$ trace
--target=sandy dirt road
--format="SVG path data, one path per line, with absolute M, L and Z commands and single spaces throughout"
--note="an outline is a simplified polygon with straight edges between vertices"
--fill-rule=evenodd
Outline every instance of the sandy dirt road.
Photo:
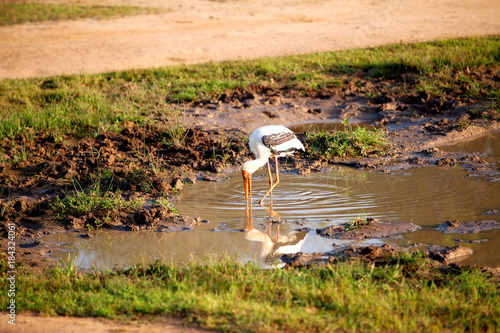
M 164 8 L 166 13 L 104 20 L 87 20 L 54 22 L 19 25 L 0 28 L 0 79 L 36 77 L 80 73 L 94 73 L 135 68 L 145 68 L 181 64 L 190 64 L 224 60 L 247 59 L 382 45 L 388 43 L 422 41 L 453 37 L 500 34 L 500 0 L 421 0 L 417 1 L 401 0 L 376 1 L 372 0 L 278 0 L 274 1 L 254 0 L 175 0 L 168 1 L 154 0 L 80 0 L 77 4 L 89 4 L 138 5 Z M 59 0 L 46 2 L 64 2 Z
M 139 320 L 135 323 L 129 324 L 124 324 L 116 322 L 94 318 L 58 317 L 44 317 L 34 314 L 25 314 L 17 315 L 15 325 L 7 323 L 7 313 L 1 313 L 2 320 L 0 322 L 0 332 L 5 333 L 84 333 L 89 332 L 98 333 L 102 332 L 151 333 L 194 333 L 211 332 L 198 328 L 184 326 L 177 320 L 173 320 L 168 318 L 156 320 L 152 322 L 145 320 Z

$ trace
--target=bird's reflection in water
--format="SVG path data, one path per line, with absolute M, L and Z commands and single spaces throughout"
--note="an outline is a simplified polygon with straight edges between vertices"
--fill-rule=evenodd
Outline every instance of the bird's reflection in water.
M 307 231 L 293 231 L 287 235 L 279 235 L 279 214 L 274 211 L 272 205 L 266 209 L 270 212 L 269 218 L 270 226 L 267 234 L 254 228 L 253 223 L 252 209 L 247 207 L 245 217 L 245 223 L 244 228 L 245 238 L 251 241 L 259 242 L 262 244 L 259 252 L 259 256 L 258 260 L 261 267 L 266 268 L 280 267 L 284 266 L 284 263 L 279 263 L 278 260 L 283 254 L 296 253 L 300 251 L 306 241 Z M 271 229 L 272 225 L 277 223 L 277 233 L 276 237 L 271 237 Z

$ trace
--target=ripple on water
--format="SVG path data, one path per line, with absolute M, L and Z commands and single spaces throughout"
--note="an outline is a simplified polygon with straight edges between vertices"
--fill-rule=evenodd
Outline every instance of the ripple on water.
M 274 209 L 284 219 L 297 219 L 306 218 L 312 220 L 332 219 L 343 222 L 353 217 L 362 214 L 372 217 L 397 221 L 411 222 L 422 225 L 434 225 L 449 219 L 465 220 L 470 219 L 481 219 L 483 210 L 496 207 L 499 202 L 500 190 L 497 184 L 483 182 L 466 177 L 467 173 L 459 168 L 444 169 L 440 168 L 422 168 L 400 173 L 381 173 L 367 172 L 346 168 L 339 168 L 328 173 L 321 173 L 304 176 L 293 174 L 284 174 L 280 176 L 281 182 L 273 192 Z M 241 218 L 244 213 L 244 196 L 241 177 L 236 172 L 219 184 L 200 182 L 185 191 L 182 201 L 178 204 L 178 209 L 181 214 L 199 216 L 210 221 L 227 223 Z M 253 198 L 256 202 L 267 191 L 268 183 L 266 174 L 258 174 L 253 181 Z M 262 211 L 266 208 L 255 206 L 254 211 Z

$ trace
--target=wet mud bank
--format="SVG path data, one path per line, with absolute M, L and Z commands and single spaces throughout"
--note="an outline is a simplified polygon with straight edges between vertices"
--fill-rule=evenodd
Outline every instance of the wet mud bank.
M 454 267 L 460 267 L 460 262 L 473 254 L 473 250 L 464 246 L 444 247 L 435 246 L 402 248 L 387 244 L 380 246 L 373 245 L 367 246 L 352 246 L 342 247 L 326 253 L 318 253 L 306 254 L 301 252 L 293 254 L 284 255 L 281 259 L 287 264 L 283 268 L 288 269 L 300 267 L 311 267 L 334 263 L 342 262 L 354 259 L 369 263 L 378 264 L 386 263 L 390 260 L 394 260 L 394 256 L 399 252 L 403 252 L 412 255 L 423 256 L 434 261 L 434 265 L 450 265 Z M 495 274 L 500 275 L 500 268 L 487 268 L 487 270 Z
M 500 229 L 500 222 L 495 220 L 485 220 L 466 222 L 459 222 L 455 220 L 451 221 L 447 221 L 444 223 L 439 225 L 437 229 L 445 233 L 467 234 L 468 233 L 477 233 L 490 230 Z
M 412 232 L 421 229 L 421 227 L 412 223 L 398 222 L 392 222 L 380 221 L 374 218 L 360 219 L 359 218 L 346 223 L 326 227 L 321 229 L 317 229 L 318 234 L 324 237 L 336 239 L 369 239 L 393 237 L 394 238 L 403 233 Z
M 391 146 L 385 153 L 361 158 L 319 158 L 311 161 L 303 154 L 288 160 L 287 169 L 302 174 L 320 172 L 329 165 L 340 164 L 362 169 L 388 173 L 413 167 L 464 168 L 480 181 L 495 182 L 500 180 L 500 162 L 483 153 L 446 150 L 443 146 L 498 132 L 500 128 L 498 111 L 489 108 L 486 100 L 464 98 L 460 92 L 452 92 L 440 97 L 424 93 L 410 95 L 388 91 L 387 87 L 401 84 L 398 80 L 358 80 L 354 83 L 345 82 L 341 87 L 321 89 L 305 93 L 289 90 L 258 87 L 223 95 L 216 99 L 182 106 L 184 114 L 183 132 L 168 131 L 167 127 L 139 126 L 133 123 L 125 124 L 120 132 L 103 132 L 96 137 L 74 138 L 57 138 L 46 133 L 36 133 L 0 142 L 1 153 L 0 176 L 0 231 L 5 244 L 8 222 L 15 223 L 19 260 L 28 266 L 46 266 L 46 254 L 55 249 L 36 240 L 40 236 L 71 231 L 84 232 L 101 228 L 134 231 L 144 230 L 167 231 L 192 230 L 203 221 L 199 218 L 177 216 L 173 199 L 177 196 L 181 201 L 184 188 L 200 181 L 217 181 L 209 172 L 233 171 L 252 157 L 245 139 L 253 129 L 266 124 L 284 124 L 296 129 L 308 124 L 337 124 L 346 119 L 352 124 L 362 123 L 383 128 Z M 104 193 L 108 201 L 86 208 L 75 208 L 67 199 L 83 193 L 90 202 L 97 193 Z M 353 238 L 362 237 L 365 232 L 374 238 L 387 237 L 370 231 L 380 221 L 372 221 L 370 225 L 355 230 Z M 477 74 L 499 87 L 499 71 L 488 70 Z M 340 237 L 343 231 L 336 226 L 324 231 L 327 237 Z M 500 207 L 491 207 L 492 213 Z

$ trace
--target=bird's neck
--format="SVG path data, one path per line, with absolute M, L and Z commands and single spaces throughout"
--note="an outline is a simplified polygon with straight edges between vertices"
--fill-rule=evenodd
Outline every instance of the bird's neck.
M 265 156 L 267 157 L 262 157 L 258 159 L 252 160 L 247 162 L 242 165 L 242 170 L 247 172 L 250 174 L 251 174 L 264 165 L 268 162 L 269 156 Z

